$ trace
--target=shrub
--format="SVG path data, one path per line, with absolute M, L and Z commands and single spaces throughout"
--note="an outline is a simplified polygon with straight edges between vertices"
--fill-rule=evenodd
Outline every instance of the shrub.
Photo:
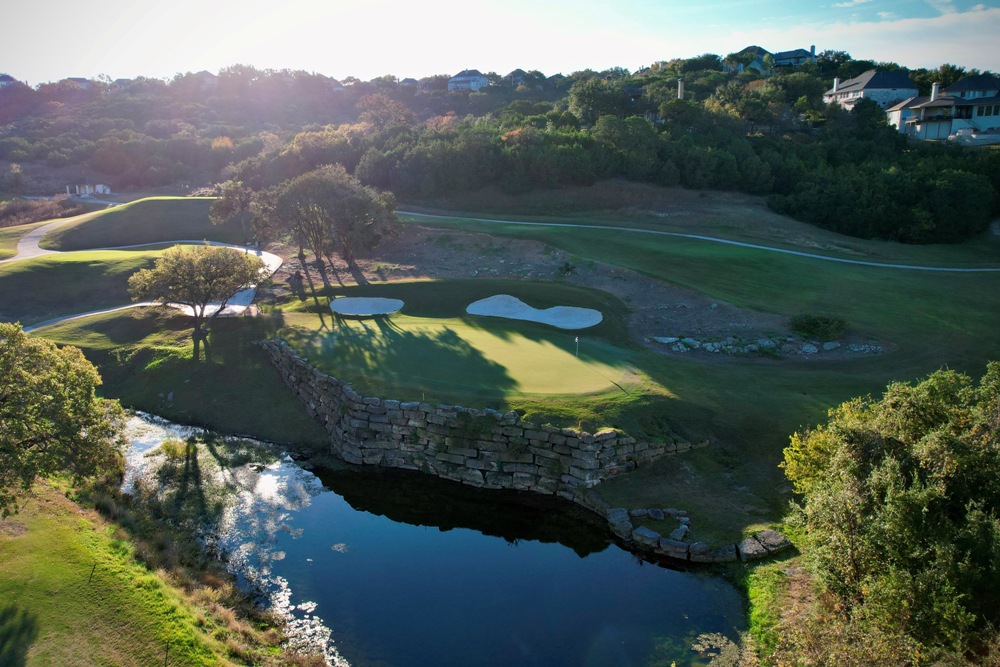
M 809 338 L 815 338 L 825 341 L 835 340 L 843 336 L 846 330 L 846 320 L 837 317 L 805 314 L 801 314 L 792 318 L 790 322 L 790 328 L 797 333 Z

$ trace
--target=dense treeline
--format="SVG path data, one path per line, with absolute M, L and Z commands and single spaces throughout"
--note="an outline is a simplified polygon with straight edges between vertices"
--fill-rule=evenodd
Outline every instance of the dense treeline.
M 1000 152 L 910 142 L 886 125 L 882 111 L 861 104 L 849 114 L 821 102 L 832 76 L 853 77 L 876 65 L 839 52 L 824 52 L 816 62 L 764 76 L 755 70 L 727 73 L 741 58 L 710 55 L 659 63 L 634 74 L 621 69 L 547 78 L 533 71 L 516 87 L 491 73 L 492 85 L 478 92 L 447 91 L 447 77 L 432 77 L 414 85 L 403 85 L 391 76 L 340 86 L 323 76 L 301 72 L 264 72 L 243 66 L 228 68 L 218 75 L 181 74 L 169 82 L 139 79 L 116 91 L 104 83 L 84 90 L 67 81 L 38 87 L 14 86 L 0 91 L 0 122 L 10 122 L 0 135 L 0 160 L 105 176 L 116 188 L 205 183 L 236 178 L 257 189 L 273 186 L 323 165 L 340 163 L 363 183 L 391 190 L 409 200 L 494 185 L 516 192 L 532 188 L 590 184 L 610 177 L 702 189 L 726 189 L 766 195 L 775 210 L 846 234 L 919 243 L 962 240 L 982 231 L 1000 208 Z M 936 81 L 947 85 L 967 72 L 949 65 L 909 73 L 921 89 Z M 678 80 L 684 78 L 685 100 L 677 99 Z M 30 179 L 21 176 L 20 189 L 31 188 Z

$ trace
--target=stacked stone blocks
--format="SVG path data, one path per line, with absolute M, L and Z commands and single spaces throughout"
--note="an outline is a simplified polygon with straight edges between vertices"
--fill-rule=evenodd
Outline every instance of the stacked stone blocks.
M 587 491 L 604 480 L 667 455 L 687 450 L 692 446 L 685 442 L 644 443 L 611 428 L 592 433 L 524 421 L 517 413 L 414 402 L 361 396 L 349 384 L 316 369 L 279 339 L 261 343 L 287 384 L 305 405 L 309 413 L 322 423 L 330 435 L 333 452 L 347 462 L 415 470 L 482 488 L 523 490 L 556 495 L 588 506 L 592 504 Z

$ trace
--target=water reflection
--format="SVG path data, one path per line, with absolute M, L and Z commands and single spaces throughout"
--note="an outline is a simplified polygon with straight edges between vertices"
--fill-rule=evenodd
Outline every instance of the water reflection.
M 705 632 L 734 640 L 742 625 L 742 601 L 730 583 L 709 573 L 676 572 L 642 562 L 615 545 L 603 520 L 568 503 L 529 494 L 486 492 L 414 473 L 357 471 L 310 473 L 283 456 L 233 467 L 228 464 L 244 459 L 226 454 L 218 440 L 209 439 L 216 452 L 201 456 L 201 478 L 206 485 L 218 482 L 231 491 L 214 537 L 235 572 L 265 595 L 266 602 L 289 619 L 296 644 L 323 648 L 330 665 L 462 665 L 708 665 L 709 659 L 692 649 Z
M 607 549 L 612 543 L 612 535 L 606 522 L 594 513 L 557 498 L 509 490 L 487 491 L 435 478 L 416 472 L 386 470 L 382 471 L 318 471 L 319 478 L 326 487 L 341 497 L 355 510 L 381 516 L 398 523 L 437 528 L 442 531 L 464 528 L 480 532 L 486 536 L 497 537 L 515 545 L 523 540 L 560 544 L 571 549 L 581 558 Z

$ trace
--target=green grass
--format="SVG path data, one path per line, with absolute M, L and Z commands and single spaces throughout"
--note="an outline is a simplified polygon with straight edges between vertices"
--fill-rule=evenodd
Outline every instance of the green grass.
M 99 251 L 46 255 L 36 258 L 0 265 L 0 321 L 20 321 L 24 326 L 67 315 L 131 303 L 127 288 L 128 277 L 140 269 L 151 267 L 155 259 L 161 255 L 161 250 L 146 249 L 131 251 Z
M 30 231 L 51 221 L 44 221 L 23 225 L 18 225 L 4 228 L 0 228 L 0 260 L 11 258 L 17 254 L 17 245 L 20 239 Z
M 254 342 L 270 336 L 283 324 L 280 318 L 231 318 L 212 321 L 208 340 L 202 351 L 209 357 L 198 364 L 191 360 L 191 319 L 164 308 L 145 308 L 89 317 L 43 328 L 36 333 L 58 343 L 78 346 L 99 369 L 104 381 L 101 394 L 120 399 L 128 407 L 150 412 L 181 423 L 205 426 L 225 434 L 251 434 L 270 441 L 324 447 L 327 442 L 325 431 L 305 412 L 305 408 L 287 388 L 265 354 Z
M 223 646 L 198 627 L 202 622 L 185 603 L 181 595 L 135 561 L 131 544 L 115 536 L 111 528 L 96 516 L 82 511 L 51 488 L 41 486 L 36 498 L 28 502 L 21 513 L 0 523 L 0 558 L 4 571 L 0 584 L 0 662 L 5 665 L 162 665 L 169 644 L 169 665 L 229 665 Z
M 151 197 L 106 210 L 60 228 L 46 235 L 40 245 L 48 249 L 65 251 L 112 247 L 178 240 L 208 240 L 241 244 L 245 238 L 237 223 L 213 226 L 209 219 L 209 208 L 214 198 Z

